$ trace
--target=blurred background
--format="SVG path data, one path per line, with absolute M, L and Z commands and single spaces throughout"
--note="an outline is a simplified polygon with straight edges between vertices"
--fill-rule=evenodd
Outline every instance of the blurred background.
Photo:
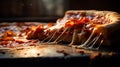
M 106 10 L 115 11 L 119 13 L 120 13 L 120 9 L 118 0 L 0 0 L 0 21 L 8 21 L 13 20 L 13 21 L 17 20 L 32 21 L 55 21 L 57 18 L 65 16 L 64 15 L 65 11 L 70 10 L 92 10 L 90 9 L 99 10 Z

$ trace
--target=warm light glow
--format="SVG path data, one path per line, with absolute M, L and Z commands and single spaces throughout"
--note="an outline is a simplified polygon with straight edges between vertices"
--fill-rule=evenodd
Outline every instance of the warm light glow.
M 36 26 L 31 26 L 31 30 L 35 30 L 36 28 Z
M 45 29 L 49 26 L 45 26 L 43 28 Z
M 4 37 L 15 36 L 16 34 L 12 31 L 9 30 L 4 33 Z
M 12 35 L 13 33 L 9 31 L 10 32 L 7 32 L 8 35 Z
M 57 24 L 57 25 L 50 27 L 49 30 L 59 29 L 62 28 L 63 25 Z
M 28 42 L 30 41 L 25 38 L 28 36 L 23 36 L 25 37 L 12 37 L 17 41 Z
M 37 28 L 41 29 L 44 28 L 43 24 L 41 24 L 37 26 L 31 26 L 31 30 L 33 30 L 33 31 L 37 29 Z
M 68 23 L 67 21 L 65 26 L 72 26 L 76 23 L 72 21 L 68 21 Z
M 21 56 L 23 55 L 23 57 L 37 57 L 39 55 L 37 55 L 39 52 L 40 51 L 35 48 L 31 48 L 27 50 L 24 50 L 24 53 L 22 50 L 23 54 Z M 24 55 L 25 54 L 27 55 Z
M 57 20 L 55 25 L 49 28 L 49 30 L 59 29 L 65 26 L 65 23 L 69 21 L 70 20 L 65 19 L 67 18 L 63 19 L 61 19 L 61 18 Z
M 36 49 L 31 49 L 28 51 L 26 51 L 32 55 L 39 53 L 38 52 L 38 50 Z
M 44 26 L 45 25 L 41 24 L 37 26 L 40 28 L 44 28 Z

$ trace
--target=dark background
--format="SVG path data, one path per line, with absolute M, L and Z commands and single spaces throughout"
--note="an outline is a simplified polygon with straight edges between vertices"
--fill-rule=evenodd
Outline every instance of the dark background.
M 120 9 L 118 0 L 63 0 L 63 3 L 59 5 L 63 6 L 62 7 L 62 10 L 61 14 L 56 14 L 54 11 L 58 10 L 59 12 L 61 9 L 58 7 L 54 7 L 56 8 L 52 9 L 52 11 L 50 15 L 48 15 L 48 11 L 49 13 L 50 11 L 45 10 L 46 6 L 43 6 L 46 4 L 43 4 L 42 0 L 0 0 L 0 21 L 2 21 L 3 19 L 3 21 L 7 19 L 5 18 L 12 18 L 12 19 L 16 18 L 16 19 L 25 17 L 24 18 L 24 20 L 32 20 L 30 19 L 38 20 L 42 20 L 42 21 L 47 19 L 49 21 L 55 20 L 60 17 L 64 16 L 65 11 L 70 10 L 92 10 L 90 9 L 99 10 L 106 10 L 115 11 L 119 13 L 120 13 Z M 54 0 L 56 1 L 58 0 Z M 25 19 L 26 18 L 28 19 Z M 22 19 L 19 19 L 20 20 Z
M 69 9 L 90 9 L 103 10 L 108 10 L 120 12 L 120 7 L 119 6 L 120 2 L 119 4 L 118 0 L 69 0 Z

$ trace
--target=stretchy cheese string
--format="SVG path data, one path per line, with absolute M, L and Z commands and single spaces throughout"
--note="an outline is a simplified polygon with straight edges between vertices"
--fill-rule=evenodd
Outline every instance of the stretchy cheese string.
M 78 48 L 93 48 L 93 47 L 99 39 L 102 34 L 102 33 L 99 33 L 99 35 L 96 36 L 96 37 L 93 36 L 95 34 L 97 28 L 95 28 L 92 30 L 92 32 L 86 41 L 85 40 L 84 43 L 79 45 L 79 46 L 77 46 Z M 59 29 L 55 30 L 54 32 L 52 32 L 52 35 L 49 36 L 42 41 L 49 39 L 48 41 L 46 42 L 47 44 L 53 44 L 54 43 L 54 44 L 57 44 L 58 42 L 62 41 L 63 39 L 60 38 L 63 36 L 63 34 L 68 30 L 69 31 L 68 29 L 70 29 L 70 27 L 65 28 L 61 34 L 52 43 L 51 40 L 53 40 L 53 38 L 55 38 L 55 35 L 56 35 L 57 31 L 59 31 Z M 78 37 L 78 30 L 77 29 L 74 29 L 71 41 L 70 43 L 69 46 L 71 46 L 74 45 L 74 42 L 76 41 L 76 39 Z M 82 35 L 84 33 L 83 28 L 80 34 L 80 36 L 79 36 L 81 40 L 82 40 L 81 37 L 84 36 Z M 103 40 L 102 39 L 100 45 L 102 44 Z M 98 50 L 100 46 L 97 47 Z M 80 41 L 83 42 L 83 41 Z M 64 37 L 63 38 L 64 38 Z M 50 39 L 49 38 L 50 38 Z
M 103 39 L 101 40 L 99 46 L 95 49 L 99 49 L 102 44 L 104 40 Z
M 57 44 L 54 42 L 50 42 L 54 37 L 56 35 L 57 31 L 54 31 L 52 34 L 43 40 L 42 40 L 41 44 Z M 46 40 L 48 40 L 47 42 L 43 42 Z M 49 39 L 49 38 L 50 38 L 51 39 Z
M 78 47 L 85 47 L 90 41 L 92 37 L 93 36 L 96 29 L 97 28 L 94 28 L 91 34 L 87 40 L 81 45 Z
M 52 34 L 51 34 L 40 42 L 44 42 L 50 38 L 52 38 L 52 37 L 56 32 L 56 31 Z
M 82 29 L 81 33 L 78 34 L 79 38 L 79 42 L 80 41 L 82 42 L 79 44 L 83 44 L 85 41 L 85 39 L 84 41 L 82 37 L 86 34 L 85 33 L 83 29 Z
M 99 35 L 95 37 L 95 41 L 93 43 L 89 48 L 93 48 L 93 47 L 96 43 L 102 34 L 101 32 Z
M 56 30 L 55 33 L 54 31 L 52 37 L 46 42 L 49 42 L 53 39 L 57 32 Z
M 58 43 L 57 42 L 63 35 L 68 29 L 68 27 L 66 28 L 65 29 L 55 40 L 54 43 Z
M 93 41 L 95 41 L 97 37 L 95 37 L 85 46 L 88 47 L 93 43 L 95 42 Z
M 69 46 L 72 46 L 76 40 L 77 34 L 77 29 L 74 29 L 74 30 L 71 43 L 70 42 Z

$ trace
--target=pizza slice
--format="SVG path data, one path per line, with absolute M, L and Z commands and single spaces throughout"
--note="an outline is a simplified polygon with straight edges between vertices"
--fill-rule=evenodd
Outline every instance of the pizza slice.
M 27 39 L 38 39 L 42 41 L 40 42 L 44 42 L 50 44 L 58 43 L 62 42 L 69 43 L 69 46 L 72 46 L 77 45 L 78 48 L 94 48 L 94 47 L 98 49 L 102 45 L 106 46 L 110 46 L 111 45 L 110 40 L 109 38 L 111 34 L 120 29 L 119 24 L 120 26 L 120 16 L 117 12 L 109 11 L 105 11 L 89 10 L 71 10 L 66 12 L 64 17 L 57 20 L 55 24 L 41 25 L 40 25 L 36 27 L 31 29 L 27 34 Z

